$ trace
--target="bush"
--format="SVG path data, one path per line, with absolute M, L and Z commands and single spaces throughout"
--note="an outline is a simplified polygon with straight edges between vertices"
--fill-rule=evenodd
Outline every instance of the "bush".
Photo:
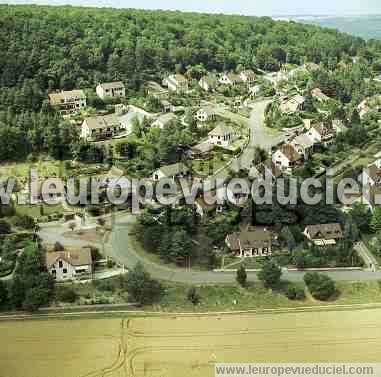
M 7 222 L 3 220 L 0 220 L 0 234 L 7 234 L 11 233 L 11 225 Z
M 195 287 L 191 287 L 188 292 L 187 295 L 188 300 L 194 305 L 196 305 L 200 302 L 201 298 L 201 297 L 197 291 Z
M 35 225 L 35 220 L 31 216 L 25 215 L 21 215 L 16 217 L 15 222 L 14 221 L 15 226 L 20 227 L 26 229 L 30 229 L 28 230 L 34 229 Z
M 241 267 L 237 270 L 237 274 L 236 279 L 239 285 L 243 287 L 245 287 L 247 283 L 247 274 L 245 269 L 243 265 L 241 265 Z
M 107 279 L 103 280 L 94 280 L 93 283 L 96 288 L 101 291 L 115 292 L 116 289 L 116 285 L 114 281 Z
M 259 280 L 262 281 L 265 286 L 266 287 L 270 288 L 274 288 L 278 286 L 279 285 L 282 273 L 281 268 L 276 264 L 272 261 L 266 261 L 263 265 L 262 269 L 259 271 L 257 275 Z
M 288 286 L 286 292 L 285 291 L 286 297 L 290 300 L 304 300 L 305 298 L 305 293 L 303 288 L 298 286 L 290 285 L 292 286 Z
M 328 275 L 320 274 L 315 272 L 313 273 L 308 273 L 304 276 L 304 280 L 312 296 L 318 300 L 325 301 L 329 299 L 336 293 L 336 288 L 335 283 Z
M 125 287 L 126 287 L 130 297 L 133 301 L 141 305 L 150 304 L 159 301 L 163 293 L 163 288 L 159 281 L 152 279 L 149 273 L 145 271 L 145 270 L 142 264 L 138 263 L 133 270 L 128 273 L 127 278 L 125 282 Z
M 70 287 L 62 286 L 56 288 L 56 293 L 55 295 L 57 300 L 61 302 L 72 303 L 73 303 L 77 300 L 78 296 L 74 289 Z

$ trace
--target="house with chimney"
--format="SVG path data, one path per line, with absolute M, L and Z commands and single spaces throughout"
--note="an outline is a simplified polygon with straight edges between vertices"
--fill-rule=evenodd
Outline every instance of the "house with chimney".
M 226 236 L 225 240 L 226 246 L 230 249 L 234 256 L 241 258 L 250 258 L 271 256 L 273 249 L 273 243 L 277 237 L 275 233 L 266 227 L 258 226 L 247 226 L 238 231 Z
M 76 280 L 84 276 L 91 275 L 93 271 L 93 264 L 91 250 L 88 246 L 81 249 L 70 250 L 50 252 L 46 253 L 46 264 L 48 272 L 58 281 Z
M 208 135 L 208 140 L 210 144 L 212 144 L 223 147 L 228 147 L 234 141 L 234 137 L 235 133 L 232 127 L 221 124 L 220 124 L 211 131 Z
M 302 156 L 298 152 L 293 145 L 289 144 L 284 144 L 273 154 L 272 159 L 273 163 L 280 169 L 283 170 L 292 169 L 296 167 L 302 160 Z
M 328 224 L 309 225 L 305 227 L 304 234 L 307 239 L 311 241 L 317 246 L 331 246 L 335 245 L 344 238 L 343 230 L 339 223 L 332 223 Z

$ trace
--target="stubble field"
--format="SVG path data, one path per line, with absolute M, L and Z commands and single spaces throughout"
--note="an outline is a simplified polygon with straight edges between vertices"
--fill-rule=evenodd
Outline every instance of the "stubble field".
M 123 319 L 64 320 L 0 322 L 2 345 L 0 352 L 0 377 L 141 377 L 145 376 L 156 377 L 208 377 L 214 375 L 214 363 L 219 362 L 378 362 L 381 351 L 381 308 L 367 310 L 289 313 L 277 314 L 203 315 L 178 315 Z

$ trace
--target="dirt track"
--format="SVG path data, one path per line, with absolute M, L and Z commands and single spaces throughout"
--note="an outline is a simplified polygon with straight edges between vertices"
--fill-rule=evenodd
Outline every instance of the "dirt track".
M 3 344 L 8 344 L 0 349 L 0 377 L 7 377 L 160 377 L 206 377 L 213 376 L 214 362 L 377 362 L 381 353 L 381 308 L 368 310 L 267 314 L 163 316 L 122 319 L 25 321 L 0 323 Z

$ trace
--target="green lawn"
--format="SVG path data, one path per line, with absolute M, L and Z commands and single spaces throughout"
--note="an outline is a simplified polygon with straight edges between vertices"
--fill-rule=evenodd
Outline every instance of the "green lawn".
M 192 165 L 192 169 L 198 174 L 203 175 L 209 175 L 209 167 L 211 164 L 212 168 L 212 172 L 214 173 L 220 169 L 229 162 L 229 160 L 233 157 L 231 154 L 221 153 L 215 152 L 217 153 L 213 153 L 211 160 L 195 160 L 191 161 Z
M 260 283 L 251 284 L 246 288 L 242 288 L 237 285 L 205 285 L 197 286 L 197 290 L 201 297 L 200 304 L 195 306 L 187 300 L 187 294 L 189 286 L 177 284 L 165 284 L 165 291 L 166 293 L 161 302 L 145 309 L 172 312 L 193 312 L 250 310 L 273 309 L 323 306 L 361 304 L 381 304 L 381 284 L 378 282 L 341 282 L 337 284 L 338 292 L 338 296 L 334 299 L 327 302 L 321 302 L 314 300 L 308 294 L 306 299 L 301 301 L 294 301 L 287 299 L 283 293 L 264 288 Z M 299 286 L 305 286 L 301 283 L 298 283 Z
M 26 215 L 30 216 L 34 218 L 39 218 L 57 213 L 58 214 L 62 214 L 64 211 L 62 204 L 51 205 L 43 204 L 38 204 L 36 205 L 16 205 L 16 213 L 20 215 Z
M 67 175 L 67 172 L 64 161 L 59 161 L 54 160 L 50 161 L 29 162 L 15 163 L 5 163 L 1 164 L 0 169 L 0 176 L 8 177 L 12 176 L 18 178 L 29 177 L 30 171 L 32 169 L 37 169 L 40 177 L 63 177 Z

